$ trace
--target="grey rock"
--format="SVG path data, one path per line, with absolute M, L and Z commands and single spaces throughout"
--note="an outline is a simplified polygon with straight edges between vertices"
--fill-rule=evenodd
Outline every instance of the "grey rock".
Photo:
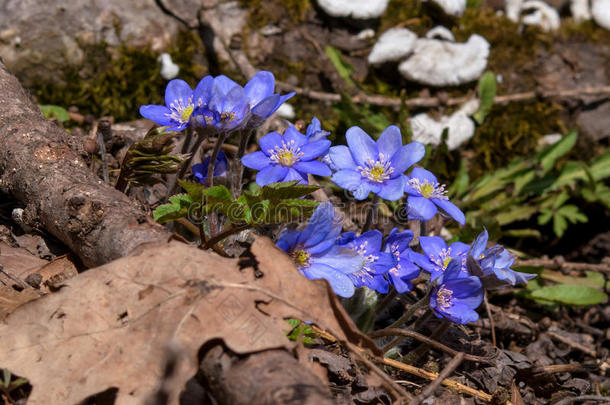
M 596 106 L 595 108 L 582 111 L 578 116 L 577 123 L 581 130 L 582 134 L 593 140 L 598 141 L 603 139 L 610 138 L 610 102 L 606 102 Z

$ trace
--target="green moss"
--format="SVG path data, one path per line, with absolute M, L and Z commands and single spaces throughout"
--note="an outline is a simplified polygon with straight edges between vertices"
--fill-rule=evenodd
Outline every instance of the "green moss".
M 506 106 L 495 104 L 483 125 L 477 128 L 475 135 L 470 145 L 474 153 L 473 165 L 471 167 L 475 177 L 482 175 L 485 171 L 504 166 L 517 156 L 523 157 L 532 155 L 536 148 L 538 140 L 544 135 L 554 133 L 565 133 L 567 129 L 559 117 L 561 106 L 551 102 L 532 101 L 528 102 L 511 103 Z
M 97 117 L 111 114 L 116 120 L 129 120 L 139 118 L 139 107 L 144 104 L 163 104 L 163 97 L 167 81 L 161 77 L 159 71 L 158 54 L 149 50 L 122 46 L 111 52 L 105 44 L 84 47 L 86 66 L 74 66 L 65 69 L 60 80 L 52 83 L 46 82 L 35 83 L 30 89 L 36 96 L 40 104 L 51 104 L 63 106 L 77 105 L 81 113 L 89 113 Z M 180 68 L 179 77 L 194 86 L 207 70 L 201 65 L 193 63 L 196 54 L 201 54 L 203 47 L 195 34 L 186 31 L 179 34 L 168 51 Z
M 273 24 L 277 25 L 288 20 L 293 24 L 297 24 L 301 22 L 305 21 L 307 13 L 311 7 L 311 0 L 240 0 L 241 5 L 250 11 L 248 23 L 249 28 L 254 29 L 259 29 L 269 24 Z

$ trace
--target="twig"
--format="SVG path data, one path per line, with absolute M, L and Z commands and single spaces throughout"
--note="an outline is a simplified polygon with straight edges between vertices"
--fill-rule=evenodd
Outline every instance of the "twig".
M 452 106 L 464 104 L 473 97 L 467 96 L 445 99 L 438 97 L 420 97 L 408 99 L 402 102 L 400 98 L 390 97 L 379 95 L 369 95 L 361 93 L 351 97 L 351 101 L 356 104 L 366 104 L 399 108 L 403 105 L 407 107 L 414 107 L 429 108 L 443 106 Z M 502 104 L 539 98 L 544 99 L 557 97 L 558 98 L 582 98 L 583 96 L 604 95 L 610 95 L 610 86 L 598 86 L 567 90 L 546 90 L 534 91 L 498 96 L 494 97 L 494 104 Z M 277 82 L 278 88 L 285 91 L 293 91 L 300 95 L 316 100 L 332 102 L 341 102 L 341 94 L 330 93 L 311 90 L 302 87 L 294 86 L 284 82 Z
M 239 145 L 237 151 L 234 155 L 231 170 L 232 174 L 231 183 L 233 198 L 237 198 L 241 193 L 243 177 L 243 166 L 241 162 L 241 158 L 243 157 L 247 147 L 249 139 L 250 139 L 255 130 L 247 130 L 242 131 L 241 130 L 239 134 L 240 138 Z
M 554 339 L 563 343 L 573 348 L 581 351 L 595 358 L 597 355 L 595 351 L 586 347 L 579 343 L 565 337 L 559 334 L 552 331 L 546 331 L 547 335 Z
M 103 179 L 106 184 L 109 184 L 109 176 L 108 169 L 107 154 L 105 144 L 106 141 L 111 139 L 112 135 L 111 128 L 111 124 L 109 120 L 105 119 L 100 119 L 98 123 L 96 136 L 100 152 L 100 155 L 102 163 L 102 167 Z
M 386 336 L 400 336 L 409 337 L 425 343 L 453 356 L 455 356 L 460 352 L 445 345 L 435 340 L 416 332 L 403 329 L 393 328 L 387 328 L 382 330 L 373 332 L 369 334 L 369 337 L 376 338 Z M 493 357 L 487 358 L 464 353 L 464 360 L 489 364 L 493 364 Z
M 344 342 L 353 354 L 354 353 L 369 369 L 380 377 L 390 388 L 394 393 L 397 400 L 403 399 L 408 400 L 413 398 L 412 395 L 407 392 L 398 384 L 391 378 L 382 370 L 377 367 L 373 362 L 366 358 L 364 354 L 364 350 L 353 344 L 349 342 Z
M 520 260 L 516 260 L 514 266 L 517 267 L 525 266 L 538 267 L 544 267 L 554 269 L 569 269 L 582 271 L 589 270 L 610 273 L 610 264 L 604 263 L 595 264 L 574 262 L 567 262 L 560 256 L 549 259 L 538 259 Z
M 483 299 L 485 307 L 490 324 L 490 326 L 492 341 L 493 346 L 497 346 L 497 343 L 495 329 L 495 323 L 492 314 L 490 306 L 488 300 L 488 293 L 486 290 L 484 293 L 484 299 Z
M 460 365 L 464 358 L 464 353 L 458 352 L 450 362 L 443 369 L 436 379 L 423 389 L 422 392 L 410 401 L 409 405 L 418 405 L 429 396 L 433 395 L 436 390 L 449 375 Z
M 390 292 L 380 301 L 376 304 L 375 310 L 375 314 L 378 315 L 385 309 L 394 298 L 399 294 L 397 292 L 393 287 Z
M 409 364 L 416 363 L 424 355 L 425 355 L 430 348 L 431 345 L 427 343 L 421 343 L 418 347 L 413 350 L 403 357 L 402 361 Z M 431 335 L 431 339 L 435 340 L 441 337 L 447 330 L 450 326 L 449 322 L 445 320 L 441 320 L 441 324 L 437 328 Z
M 383 331 L 388 330 L 394 328 L 399 328 L 411 319 L 414 315 L 417 310 L 428 304 L 429 298 L 429 290 L 424 297 L 418 301 L 409 306 L 406 312 L 397 320 L 387 327 L 381 330 Z
M 566 398 L 565 398 L 554 404 L 557 405 L 568 405 L 575 402 L 588 401 L 596 401 L 610 403 L 610 397 L 603 396 L 589 395 L 584 395 L 582 396 Z

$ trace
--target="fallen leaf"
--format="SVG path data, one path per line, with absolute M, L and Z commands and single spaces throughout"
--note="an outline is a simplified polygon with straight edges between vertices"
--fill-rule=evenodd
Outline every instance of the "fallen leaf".
M 332 293 L 327 282 L 322 280 L 309 281 L 296 270 L 289 257 L 275 247 L 269 239 L 257 238 L 252 248 L 258 269 L 264 275 L 257 279 L 252 268 L 239 269 L 238 260 L 224 258 L 177 242 L 150 246 L 133 255 L 85 272 L 65 282 L 65 288 L 19 308 L 0 327 L 0 355 L 3 367 L 29 380 L 33 388 L 27 404 L 77 403 L 98 393 L 117 388 L 116 404 L 142 403 L 154 390 L 161 374 L 165 350 L 170 344 L 180 348 L 182 354 L 175 367 L 177 384 L 169 390 L 169 404 L 177 404 L 180 390 L 198 370 L 198 352 L 202 345 L 213 339 L 221 339 L 232 352 L 243 354 L 275 348 L 289 348 L 294 344 L 285 337 L 283 319 L 296 318 L 311 321 L 340 340 L 360 344 L 378 352 L 372 341 L 359 333 Z

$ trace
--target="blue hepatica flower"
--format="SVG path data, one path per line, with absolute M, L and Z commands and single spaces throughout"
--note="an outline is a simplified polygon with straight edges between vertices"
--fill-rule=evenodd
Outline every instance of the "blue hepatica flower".
M 408 247 L 413 237 L 413 232 L 409 231 L 399 232 L 395 227 L 390 233 L 384 245 L 383 252 L 390 253 L 394 257 L 395 263 L 387 272 L 387 276 L 390 282 L 399 294 L 412 290 L 413 286 L 410 281 L 419 276 L 421 269 L 414 264 L 412 256 L 415 253 Z
M 419 240 L 420 246 L 425 254 L 413 253 L 413 261 L 431 274 L 431 280 L 434 280 L 443 275 L 449 263 L 454 259 L 459 259 L 461 262 L 461 271 L 466 273 L 466 261 L 467 253 L 470 247 L 469 245 L 459 242 L 454 242 L 449 247 L 441 237 L 428 237 L 422 236 Z
M 328 131 L 326 131 L 321 128 L 321 124 L 319 120 L 314 116 L 311 123 L 307 126 L 305 135 L 308 137 L 310 143 L 321 139 L 325 139 L 331 133 Z
M 352 192 L 356 199 L 363 200 L 372 192 L 385 199 L 395 201 L 402 197 L 407 178 L 403 173 L 409 167 L 420 160 L 425 155 L 425 149 L 422 144 L 415 142 L 403 146 L 401 134 L 399 128 L 395 126 L 389 126 L 376 142 L 359 127 L 352 127 L 347 131 L 346 136 L 348 146 L 336 146 L 331 148 L 329 155 L 334 165 L 338 170 L 330 179 L 337 185 Z
M 514 256 L 502 246 L 496 245 L 487 249 L 488 235 L 486 229 L 478 235 L 471 248 L 470 255 L 476 262 L 479 266 L 469 266 L 469 270 L 475 275 L 479 277 L 486 289 L 494 289 L 503 287 L 509 284 L 512 285 L 528 281 L 537 275 L 514 271 L 510 268 L 515 260 Z
M 395 264 L 393 255 L 389 253 L 381 252 L 382 242 L 382 234 L 377 230 L 373 230 L 364 233 L 356 238 L 355 232 L 345 232 L 337 242 L 338 245 L 348 247 L 359 255 L 361 259 L 361 267 L 359 271 L 348 274 L 356 288 L 365 286 L 381 293 L 387 293 L 389 289 L 388 281 L 384 278 L 384 274 L 388 272 Z
M 238 84 L 224 75 L 220 75 L 213 79 L 213 83 L 207 82 L 201 86 L 209 90 L 211 84 L 211 91 L 207 108 L 202 106 L 201 110 L 202 124 L 215 126 L 218 130 L 223 131 L 235 130 L 245 125 L 250 113 L 248 99 L 243 88 Z M 202 104 L 206 100 L 202 98 Z
M 449 264 L 442 278 L 442 282 L 432 289 L 430 300 L 430 306 L 434 314 L 440 318 L 444 318 L 456 323 L 464 324 L 478 320 L 478 315 L 475 309 L 481 304 L 484 294 L 482 284 L 478 277 L 465 275 L 461 270 L 461 259 L 454 259 Z
M 247 98 L 252 116 L 249 123 L 250 127 L 256 127 L 261 125 L 263 121 L 276 111 L 283 103 L 295 95 L 294 91 L 283 96 L 278 93 L 274 93 L 275 89 L 275 79 L 272 73 L 267 71 L 258 71 L 244 87 L 245 94 Z
M 283 136 L 276 132 L 272 132 L 266 135 L 258 141 L 262 150 L 245 155 L 242 159 L 243 166 L 259 171 L 256 177 L 257 184 L 261 186 L 275 182 L 299 180 L 300 184 L 307 184 L 307 173 L 322 176 L 331 176 L 331 171 L 326 164 L 315 159 L 325 154 L 331 145 L 329 140 L 320 140 L 313 142 L 308 142 L 308 138 L 293 127 L 288 127 Z
M 465 216 L 459 208 L 448 200 L 444 186 L 439 184 L 435 176 L 430 172 L 421 168 L 413 168 L 411 175 L 405 186 L 405 190 L 409 195 L 407 202 L 408 210 L 408 218 L 416 220 L 426 221 L 433 217 L 437 212 L 437 206 L 443 210 L 459 223 L 464 226 L 465 220 Z
M 336 294 L 343 297 L 351 297 L 354 293 L 354 286 L 348 274 L 361 270 L 362 260 L 358 253 L 345 247 L 337 246 L 335 243 L 342 229 L 342 218 L 335 215 L 334 208 L 330 202 L 326 202 L 319 205 L 310 219 L 304 231 L 290 230 L 284 231 L 279 237 L 276 245 L 290 255 L 300 272 L 310 279 L 324 279 L 328 281 Z
M 165 102 L 166 106 L 156 105 L 144 105 L 140 107 L 140 114 L 144 117 L 160 125 L 169 127 L 168 130 L 180 131 L 189 126 L 195 109 L 194 99 L 202 98 L 201 93 L 202 89 L 199 88 L 196 95 L 191 88 L 185 81 L 178 79 L 174 79 L 169 82 L 166 88 L 165 95 Z
M 207 184 L 207 180 L 208 166 L 212 156 L 207 156 L 202 163 L 196 164 L 192 166 L 192 172 L 195 178 L 202 184 Z M 218 152 L 218 156 L 215 163 L 213 177 L 226 177 L 227 174 L 228 162 L 227 158 L 224 152 L 222 150 Z

